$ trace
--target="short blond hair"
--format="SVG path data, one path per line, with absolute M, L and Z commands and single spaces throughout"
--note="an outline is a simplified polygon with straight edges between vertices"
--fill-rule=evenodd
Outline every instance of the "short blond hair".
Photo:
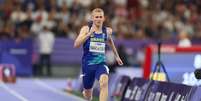
M 100 8 L 96 8 L 92 10 L 92 14 L 96 12 L 99 12 L 104 14 L 104 11 Z

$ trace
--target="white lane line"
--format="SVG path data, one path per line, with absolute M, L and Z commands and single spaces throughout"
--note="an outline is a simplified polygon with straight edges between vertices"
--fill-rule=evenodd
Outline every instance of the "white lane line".
M 38 79 L 35 79 L 34 82 L 40 86 L 45 88 L 57 94 L 59 94 L 63 96 L 69 97 L 69 96 L 79 101 L 87 101 L 85 100 L 84 100 L 81 98 L 71 94 L 64 92 L 61 91 L 55 88 L 48 85 L 42 81 Z
M 7 86 L 2 82 L 0 82 L 0 87 L 1 87 L 7 91 L 12 95 L 16 97 L 21 101 L 30 101 L 28 99 L 24 97 L 19 93 L 13 90 Z

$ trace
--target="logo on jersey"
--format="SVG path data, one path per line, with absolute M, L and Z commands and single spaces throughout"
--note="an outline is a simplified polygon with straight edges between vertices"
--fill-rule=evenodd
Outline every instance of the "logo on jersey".
M 91 40 L 89 41 L 94 42 L 104 42 L 104 39 L 102 38 L 91 38 Z

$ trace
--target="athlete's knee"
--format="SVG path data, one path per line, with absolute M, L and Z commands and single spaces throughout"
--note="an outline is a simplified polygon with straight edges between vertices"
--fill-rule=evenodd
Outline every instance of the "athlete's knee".
M 101 76 L 99 82 L 101 90 L 102 89 L 106 87 L 108 87 L 108 82 L 109 78 L 108 75 L 104 74 L 102 75 Z

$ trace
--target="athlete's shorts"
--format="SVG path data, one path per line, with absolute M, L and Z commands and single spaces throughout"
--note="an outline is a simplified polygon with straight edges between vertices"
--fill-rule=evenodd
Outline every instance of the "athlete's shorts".
M 95 78 L 99 81 L 101 75 L 104 74 L 108 75 L 109 73 L 109 68 L 104 64 L 90 65 L 83 64 L 82 67 L 83 81 L 84 90 L 85 89 L 91 89 L 93 86 L 95 79 Z

